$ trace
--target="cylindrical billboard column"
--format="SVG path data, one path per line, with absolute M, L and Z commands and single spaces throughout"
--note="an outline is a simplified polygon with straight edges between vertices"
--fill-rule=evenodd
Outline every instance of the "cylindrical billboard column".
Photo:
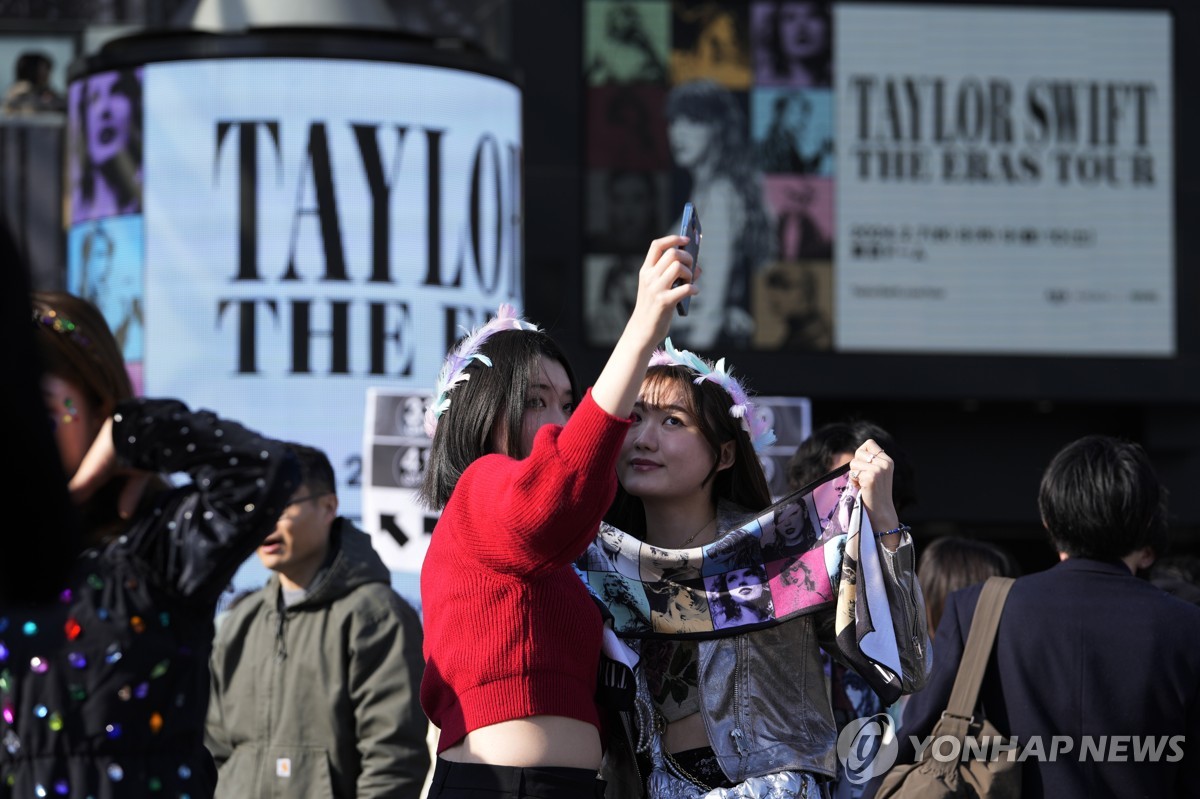
M 211 407 L 271 434 L 325 448 L 338 469 L 343 514 L 358 516 L 363 412 L 367 388 L 382 385 L 420 390 L 431 388 L 443 355 L 456 338 L 504 301 L 522 305 L 522 93 L 503 67 L 481 56 L 375 32 L 270 30 L 232 36 L 199 34 L 118 40 L 73 69 L 70 91 L 68 287 L 98 301 L 115 331 L 144 394 L 177 396 L 196 407 Z

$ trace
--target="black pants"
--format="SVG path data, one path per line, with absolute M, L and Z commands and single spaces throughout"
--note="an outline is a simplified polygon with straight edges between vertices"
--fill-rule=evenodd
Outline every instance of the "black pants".
M 603 799 L 606 783 L 598 778 L 595 771 L 579 768 L 557 767 L 541 767 L 527 768 L 450 762 L 438 757 L 436 763 L 428 799 L 470 799 L 483 796 L 489 799 Z

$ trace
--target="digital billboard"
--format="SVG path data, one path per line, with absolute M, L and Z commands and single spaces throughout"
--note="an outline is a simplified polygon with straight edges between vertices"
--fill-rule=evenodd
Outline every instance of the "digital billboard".
M 68 160 L 73 183 L 68 211 L 69 287 L 96 299 L 119 336 L 143 394 L 178 397 L 194 407 L 210 408 L 271 435 L 324 448 L 338 471 L 341 513 L 357 519 L 361 509 L 363 413 L 367 391 L 374 386 L 427 391 L 453 340 L 505 302 L 522 305 L 521 92 L 513 81 L 491 73 L 443 64 L 299 56 L 288 56 L 196 58 L 157 61 L 77 75 L 71 86 L 75 139 Z
M 945 352 L 1050 355 L 1173 356 L 1176 352 L 1174 262 L 1171 31 L 1168 13 L 1033 9 L 890 7 L 845 4 L 836 6 L 837 129 L 836 348 L 841 351 Z
M 1167 360 L 1178 355 L 1172 25 L 1169 11 L 868 3 L 586 0 L 581 67 L 585 123 L 583 217 L 586 239 L 580 284 L 587 342 L 598 349 L 615 340 L 633 296 L 630 288 L 650 238 L 676 231 L 684 202 L 694 202 L 704 223 L 702 293 L 671 331 L 677 343 L 714 354 L 792 353 L 820 372 L 822 384 L 852 382 L 820 354 Z

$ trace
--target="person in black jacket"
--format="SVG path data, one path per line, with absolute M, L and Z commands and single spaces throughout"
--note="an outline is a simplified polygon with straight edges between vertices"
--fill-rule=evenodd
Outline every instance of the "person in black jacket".
M 206 411 L 192 411 L 175 399 L 134 399 L 119 349 L 100 312 L 88 301 L 60 291 L 33 294 L 33 326 L 43 370 L 41 382 L 47 415 L 22 424 L 51 424 L 72 498 L 80 508 L 86 540 L 57 596 L 47 601 L 10 600 L 0 604 L 0 798 L 35 796 L 95 797 L 212 796 L 216 770 L 203 742 L 209 678 L 208 661 L 216 602 L 240 564 L 269 533 L 299 482 L 298 463 L 283 445 Z M 169 481 L 163 476 L 185 474 L 191 481 Z M 30 561 L 25 568 L 35 573 L 45 564 Z M 40 535 L 33 524 L 23 535 Z
M 1022 798 L 1195 797 L 1200 781 L 1200 610 L 1137 577 L 1168 545 L 1165 494 L 1142 447 L 1105 436 L 1087 436 L 1069 444 L 1053 458 L 1042 479 L 1038 500 L 1042 519 L 1061 561 L 1053 568 L 1016 579 L 1007 600 L 980 693 L 983 714 L 1004 736 L 1015 736 L 1022 760 Z M 902 716 L 897 764 L 915 762 L 913 738 L 924 741 L 946 707 L 981 590 L 979 585 L 949 594 L 937 632 L 933 672 L 925 689 L 911 696 Z M 866 795 L 873 796 L 880 777 L 875 778 Z

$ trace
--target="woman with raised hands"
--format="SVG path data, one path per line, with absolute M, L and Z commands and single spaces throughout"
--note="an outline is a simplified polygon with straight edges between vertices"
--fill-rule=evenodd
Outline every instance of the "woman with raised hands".
M 625 717 L 630 737 L 613 736 L 603 772 L 615 785 L 612 795 L 675 799 L 704 799 L 821 797 L 835 773 L 836 731 L 819 643 L 835 652 L 835 595 L 818 532 L 783 501 L 774 507 L 758 451 L 775 440 L 744 385 L 720 360 L 716 365 L 670 343 L 663 350 L 655 353 L 634 406 L 633 422 L 618 457 L 619 496 L 604 520 L 624 534 L 610 540 L 637 559 L 638 567 L 617 567 L 623 575 L 635 574 L 646 589 L 645 634 L 630 642 L 640 654 L 636 712 Z M 921 630 L 900 648 L 923 648 L 923 610 L 913 568 L 911 537 L 899 522 L 891 498 L 892 460 L 873 440 L 865 442 L 850 461 L 849 486 L 858 491 L 874 531 L 878 529 L 894 624 L 901 630 Z M 774 518 L 772 538 L 729 534 L 757 518 Z M 671 577 L 655 582 L 662 564 L 670 565 Z M 678 562 L 686 557 L 694 567 L 689 576 Z M 910 663 L 921 659 L 920 651 L 907 651 Z M 673 622 L 686 609 L 687 626 Z M 641 785 L 619 776 L 641 775 Z M 605 560 L 589 553 L 589 564 Z M 637 753 L 638 768 L 628 761 Z
M 502 305 L 497 317 L 468 334 L 446 358 L 425 423 L 433 442 L 421 494 L 426 506 L 442 512 L 423 563 L 421 579 L 426 667 L 420 694 L 423 709 L 440 732 L 431 798 L 540 796 L 548 799 L 602 796 L 600 711 L 595 700 L 602 634 L 602 614 L 572 565 L 592 540 L 616 489 L 616 462 L 651 352 L 667 333 L 677 301 L 696 293 L 685 237 L 670 236 L 653 241 L 640 270 L 637 303 L 601 375 L 582 399 L 566 356 L 549 335 Z
M 0 603 L 0 798 L 55 796 L 69 799 L 168 796 L 213 797 L 217 771 L 204 743 L 214 613 L 220 597 L 240 565 L 268 535 L 299 482 L 299 466 L 284 444 L 207 410 L 191 409 L 174 399 L 135 397 L 119 347 L 100 310 L 88 300 L 65 292 L 49 291 L 32 294 L 32 325 L 46 417 L 18 420 L 22 424 L 48 423 L 78 517 L 81 550 L 44 554 L 68 562 L 65 570 L 35 559 L 22 564 L 32 575 L 65 572 L 54 597 L 20 597 Z M 38 515 L 18 535 L 61 537 L 61 531 L 41 529 Z

